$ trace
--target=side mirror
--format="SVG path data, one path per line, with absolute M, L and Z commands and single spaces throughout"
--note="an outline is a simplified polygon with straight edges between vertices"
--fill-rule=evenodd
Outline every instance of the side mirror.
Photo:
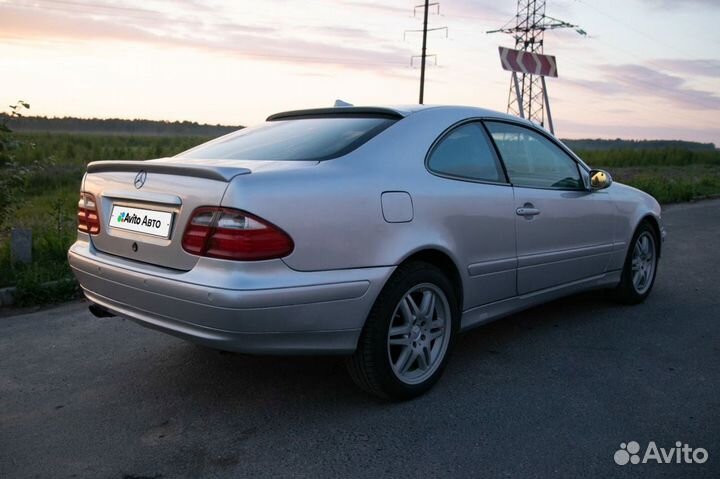
M 590 190 L 599 190 L 607 188 L 611 185 L 613 181 L 611 175 L 607 171 L 599 169 L 593 169 L 589 172 L 590 182 Z

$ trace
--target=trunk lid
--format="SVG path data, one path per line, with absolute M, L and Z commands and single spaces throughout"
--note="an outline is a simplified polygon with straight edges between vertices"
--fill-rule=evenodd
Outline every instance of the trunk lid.
M 147 161 L 111 161 L 93 162 L 88 165 L 83 190 L 95 196 L 101 223 L 100 234 L 90 236 L 94 247 L 103 252 L 159 266 L 186 271 L 192 269 L 200 257 L 188 253 L 182 249 L 182 238 L 184 230 L 193 211 L 200 206 L 219 206 L 230 181 L 238 175 L 247 175 L 254 172 L 279 170 L 314 164 L 318 162 L 295 162 L 224 160 L 201 160 L 177 158 L 167 158 Z

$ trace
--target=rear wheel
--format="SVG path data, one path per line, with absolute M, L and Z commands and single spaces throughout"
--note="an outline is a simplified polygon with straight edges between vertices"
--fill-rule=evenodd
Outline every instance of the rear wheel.
M 416 262 L 399 267 L 377 299 L 368 318 L 355 353 L 348 361 L 348 369 L 353 380 L 363 389 L 378 396 L 395 399 L 409 399 L 425 392 L 438 380 L 446 364 L 459 324 L 458 304 L 451 283 L 441 270 L 428 263 Z
M 645 300 L 650 293 L 654 284 L 658 263 L 658 239 L 653 228 L 647 222 L 643 222 L 636 231 L 627 255 L 620 283 L 614 292 L 617 299 L 626 304 L 636 304 Z

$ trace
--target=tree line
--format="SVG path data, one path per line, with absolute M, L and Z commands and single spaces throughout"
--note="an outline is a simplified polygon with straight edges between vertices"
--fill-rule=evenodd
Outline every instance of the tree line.
M 677 140 L 637 140 L 615 139 L 582 139 L 570 140 L 561 140 L 570 148 L 574 150 L 660 150 L 667 149 L 697 151 L 716 151 L 716 147 L 714 143 L 705 143 Z
M 5 123 L 11 130 L 19 132 L 46 132 L 69 133 L 94 133 L 110 135 L 168 136 L 216 137 L 243 128 L 240 126 L 203 124 L 189 121 L 160 121 L 137 119 L 132 120 L 113 118 L 108 119 L 90 118 L 32 116 L 12 117 L 7 114 L 0 114 L 0 123 Z
M 92 133 L 109 135 L 144 136 L 169 136 L 216 137 L 243 128 L 238 125 L 204 124 L 188 121 L 161 121 L 138 119 L 131 120 L 114 118 L 107 119 L 95 118 L 30 116 L 20 116 L 0 113 L 0 124 L 6 124 L 11 130 L 23 132 Z M 664 150 L 671 155 L 678 155 L 680 151 L 687 152 L 717 152 L 716 144 L 677 140 L 632 140 L 619 139 L 569 139 L 561 140 L 572 150 L 585 152 L 641 150 L 654 151 Z M 688 159 L 674 161 L 682 164 Z

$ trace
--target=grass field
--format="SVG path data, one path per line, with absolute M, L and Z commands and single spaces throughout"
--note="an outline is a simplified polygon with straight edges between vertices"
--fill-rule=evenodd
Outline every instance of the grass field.
M 13 152 L 18 164 L 31 164 L 37 161 L 43 166 L 25 178 L 22 195 L 13 202 L 14 207 L 10 218 L 0 231 L 0 287 L 17 284 L 19 292 L 17 299 L 18 304 L 35 304 L 56 301 L 76 293 L 74 282 L 60 282 L 49 287 L 41 287 L 44 283 L 71 277 L 66 258 L 66 253 L 76 234 L 76 212 L 81 178 L 88 162 L 99 160 L 138 160 L 171 156 L 207 140 L 208 138 L 194 137 L 118 136 L 83 134 L 34 133 L 14 135 L 23 145 Z M 30 228 L 33 232 L 33 263 L 28 265 L 12 264 L 10 257 L 9 236 L 11 227 Z
M 202 142 L 208 138 L 193 137 L 121 136 L 111 135 L 46 133 L 14 134 L 24 145 L 13 153 L 20 164 L 40 163 L 42 167 L 25 178 L 24 192 L 15 200 L 11 217 L 0 229 L 0 286 L 17 285 L 20 292 L 18 298 L 19 304 L 34 304 L 64 299 L 76 292 L 74 282 L 61 282 L 49 287 L 39 287 L 46 282 L 70 277 L 65 255 L 68 247 L 75 237 L 75 217 L 80 181 L 87 162 L 99 160 L 137 160 L 170 156 Z M 639 188 L 653 195 L 663 203 L 686 201 L 710 195 L 720 194 L 720 151 L 695 151 L 666 148 L 654 150 L 610 150 L 577 152 L 591 165 L 608 169 L 616 180 Z M 33 263 L 29 265 L 13 265 L 10 260 L 9 233 L 11 226 L 33 229 Z
M 590 166 L 607 169 L 612 175 L 614 180 L 636 187 L 651 194 L 662 204 L 688 201 L 712 195 L 720 194 L 720 150 L 697 151 L 669 148 L 651 150 L 632 150 L 576 151 Z

